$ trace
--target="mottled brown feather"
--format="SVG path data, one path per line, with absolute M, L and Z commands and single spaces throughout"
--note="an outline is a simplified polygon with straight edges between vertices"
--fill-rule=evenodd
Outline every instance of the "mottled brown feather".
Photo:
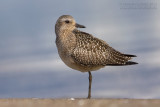
M 76 44 L 77 42 L 75 49 L 73 51 L 72 56 L 75 60 L 76 62 L 81 64 L 82 65 L 87 66 L 91 66 L 104 65 L 102 66 L 109 65 L 123 65 L 127 64 L 128 60 L 130 60 L 132 55 L 128 56 L 117 51 L 111 47 L 105 42 L 99 39 L 94 37 L 90 34 L 83 32 L 82 32 L 78 30 L 74 30 L 73 33 L 75 34 L 76 38 Z

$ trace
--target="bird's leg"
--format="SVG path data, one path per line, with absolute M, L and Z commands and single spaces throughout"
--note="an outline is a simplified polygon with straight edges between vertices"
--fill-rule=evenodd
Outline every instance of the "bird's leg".
M 90 71 L 88 72 L 89 74 L 89 86 L 88 93 L 88 97 L 86 98 L 90 99 L 91 97 L 91 89 L 92 79 L 92 75 Z

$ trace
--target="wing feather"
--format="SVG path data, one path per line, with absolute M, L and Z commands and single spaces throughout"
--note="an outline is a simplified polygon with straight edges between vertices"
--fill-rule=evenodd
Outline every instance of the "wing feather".
M 77 41 L 76 39 L 77 45 L 72 54 L 72 58 L 76 61 L 75 62 L 82 64 L 80 65 L 89 66 L 104 65 L 102 66 L 109 65 L 123 65 L 127 64 L 128 60 L 130 60 L 134 55 L 123 54 L 118 51 L 117 51 L 111 47 L 105 42 L 99 39 L 94 37 L 91 35 L 87 33 L 76 30 L 74 33 L 77 39 Z

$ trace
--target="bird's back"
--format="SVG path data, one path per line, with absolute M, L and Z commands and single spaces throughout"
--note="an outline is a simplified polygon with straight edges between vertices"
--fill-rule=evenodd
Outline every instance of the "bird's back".
M 123 65 L 127 65 L 136 64 L 135 62 L 127 61 L 131 59 L 131 57 L 135 57 L 135 55 L 122 54 L 121 52 L 117 51 L 108 45 L 106 42 L 94 37 L 91 35 L 87 33 L 79 31 L 80 30 L 74 30 L 73 34 L 74 33 L 76 37 L 76 45 L 75 49 L 74 49 L 72 54 L 72 58 L 74 58 L 75 62 L 81 64 L 83 66 L 98 66 L 115 65 L 119 65 L 117 66 Z

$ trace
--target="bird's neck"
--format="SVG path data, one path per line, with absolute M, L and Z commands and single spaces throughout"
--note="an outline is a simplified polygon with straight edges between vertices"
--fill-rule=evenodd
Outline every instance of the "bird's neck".
M 62 48 L 64 49 L 62 50 L 66 49 L 71 50 L 71 48 L 74 48 L 76 40 L 76 39 L 72 31 L 68 31 L 68 29 L 63 30 L 65 29 L 61 30 L 57 30 L 56 33 L 56 37 L 57 35 L 56 40 L 57 47 Z

